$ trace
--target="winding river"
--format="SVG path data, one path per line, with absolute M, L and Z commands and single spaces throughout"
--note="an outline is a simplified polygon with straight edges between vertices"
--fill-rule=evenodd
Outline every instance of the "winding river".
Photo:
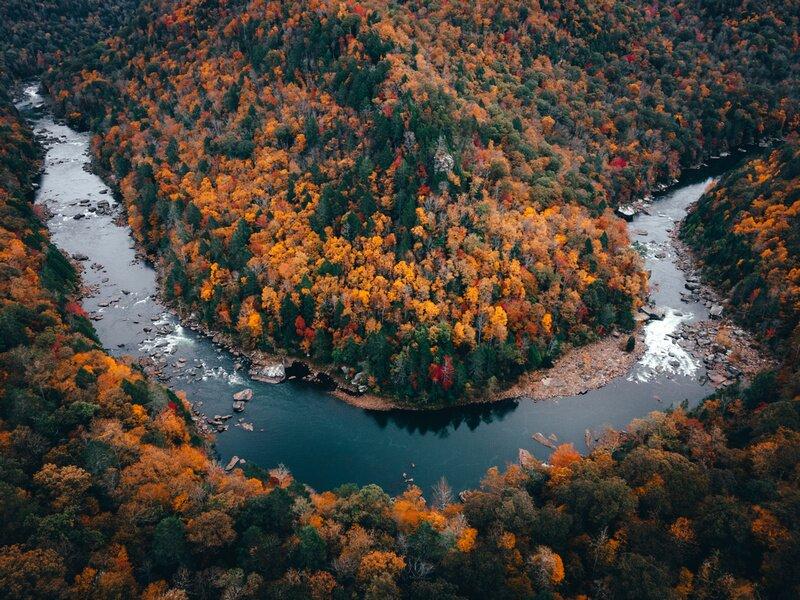
M 488 467 L 516 461 L 520 447 L 545 460 L 551 451 L 530 438 L 537 431 L 585 450 L 585 430 L 624 426 L 633 419 L 686 401 L 693 406 L 709 392 L 702 367 L 669 336 L 683 320 L 708 318 L 707 309 L 701 304 L 684 303 L 680 295 L 686 281 L 676 262 L 668 232 L 714 178 L 732 166 L 739 156 L 716 161 L 708 168 L 690 172 L 677 186 L 657 199 L 648 213 L 637 216 L 631 225 L 632 237 L 644 246 L 655 304 L 667 308 L 665 320 L 649 322 L 645 331 L 647 351 L 630 373 L 583 395 L 536 402 L 521 400 L 430 412 L 374 412 L 352 407 L 311 386 L 293 381 L 274 386 L 250 380 L 232 355 L 197 333 L 184 328 L 156 297 L 156 273 L 137 256 L 129 228 L 116 223 L 121 209 L 102 180 L 89 172 L 91 138 L 56 121 L 35 85 L 28 85 L 18 105 L 47 149 L 44 174 L 35 200 L 52 215 L 47 222 L 54 243 L 65 252 L 83 259 L 83 282 L 97 291 L 83 301 L 84 308 L 96 318 L 94 325 L 104 346 L 114 355 L 165 356 L 164 377 L 172 388 L 182 390 L 208 415 L 230 413 L 232 394 L 248 386 L 256 393 L 244 412 L 231 420 L 229 429 L 216 437 L 216 449 L 223 465 L 234 455 L 268 468 L 283 463 L 298 479 L 317 489 L 330 489 L 347 482 L 379 484 L 391 494 L 402 490 L 410 478 L 426 492 L 443 475 L 457 491 L 477 485 Z

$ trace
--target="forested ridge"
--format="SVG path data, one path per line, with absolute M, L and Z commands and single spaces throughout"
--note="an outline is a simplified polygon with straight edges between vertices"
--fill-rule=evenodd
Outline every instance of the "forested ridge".
M 290 352 L 367 373 L 370 388 L 418 405 L 450 403 L 491 393 L 526 370 L 548 365 L 565 344 L 584 344 L 614 329 L 628 330 L 646 288 L 646 277 L 611 206 L 641 196 L 709 155 L 797 128 L 798 3 L 609 2 L 605 3 L 471 3 L 209 2 L 149 0 L 118 34 L 48 73 L 47 86 L 70 122 L 98 131 L 96 155 L 120 187 L 136 237 L 161 261 L 167 295 L 215 329 L 235 335 L 241 347 Z
M 588 457 L 562 445 L 544 465 L 521 451 L 520 464 L 490 470 L 478 488 L 456 497 L 443 481 L 432 490 L 412 488 L 395 498 L 373 485 L 314 491 L 297 482 L 283 468 L 268 471 L 250 465 L 226 474 L 210 457 L 207 441 L 196 434 L 185 399 L 150 380 L 128 361 L 111 357 L 101 347 L 76 297 L 81 282 L 68 259 L 51 242 L 32 201 L 42 151 L 19 116 L 0 79 L 0 596 L 16 599 L 559 599 L 559 598 L 792 599 L 800 596 L 800 390 L 797 354 L 787 352 L 780 372 L 762 374 L 747 389 L 726 388 L 693 409 L 654 414 L 630 424 L 624 433 L 609 432 Z M 413 131 L 417 147 L 387 175 L 378 162 L 377 148 L 356 150 L 383 111 L 334 99 L 335 68 L 314 87 L 299 67 L 287 83 L 285 72 L 260 71 L 261 62 L 240 48 L 241 56 L 225 53 L 233 42 L 216 38 L 218 28 L 227 28 L 235 14 L 250 23 L 236 2 L 203 2 L 193 9 L 212 12 L 197 22 L 197 13 L 178 10 L 147 21 L 151 3 L 123 34 L 144 47 L 173 52 L 189 78 L 195 51 L 214 58 L 205 92 L 192 91 L 192 80 L 162 78 L 157 61 L 124 55 L 142 50 L 116 39 L 80 58 L 98 71 L 71 79 L 59 65 L 47 76 L 72 121 L 90 125 L 107 136 L 95 144 L 105 165 L 113 168 L 142 242 L 166 257 L 188 256 L 184 283 L 170 270 L 172 286 L 195 286 L 201 298 L 181 301 L 199 308 L 216 299 L 231 312 L 251 273 L 270 273 L 202 258 L 217 242 L 220 261 L 227 256 L 242 219 L 250 226 L 247 263 L 261 255 L 254 239 L 276 221 L 309 228 L 326 185 L 345 211 L 316 235 L 348 244 L 346 253 L 323 257 L 355 256 L 362 234 L 349 241 L 340 228 L 365 193 L 339 180 L 363 155 L 371 160 L 376 176 L 366 178 L 377 207 L 380 179 L 391 196 L 426 184 L 433 191 L 414 200 L 425 216 L 445 197 L 446 212 L 466 206 L 458 218 L 474 217 L 458 226 L 492 248 L 492 230 L 474 228 L 529 212 L 542 232 L 564 232 L 536 256 L 552 271 L 548 299 L 535 272 L 537 302 L 558 308 L 558 294 L 579 293 L 560 257 L 582 244 L 577 265 L 597 263 L 584 327 L 611 327 L 640 293 L 613 286 L 613 268 L 644 285 L 622 228 L 600 203 L 643 193 L 657 179 L 647 180 L 641 171 L 663 164 L 628 153 L 625 165 L 584 172 L 595 194 L 576 201 L 579 157 L 600 156 L 607 140 L 587 153 L 572 146 L 584 139 L 577 124 L 566 120 L 589 113 L 563 110 L 550 123 L 533 110 L 500 110 L 511 101 L 502 92 L 514 49 L 491 63 L 478 43 L 462 56 L 474 77 L 452 96 L 459 107 L 468 90 L 490 95 L 474 103 L 492 116 L 472 124 L 459 120 L 448 135 L 436 130 L 426 138 L 409 115 L 428 92 L 413 91 L 405 100 L 401 132 Z M 712 78 L 696 93 L 699 120 L 672 130 L 673 161 L 689 164 L 712 152 L 795 126 L 789 109 L 782 124 L 775 116 L 785 75 L 797 64 L 796 4 L 785 3 L 779 13 L 760 3 L 661 3 L 636 9 L 626 3 L 569 6 L 578 17 L 588 10 L 598 26 L 574 16 L 542 18 L 510 3 L 464 8 L 463 30 L 487 40 L 490 32 L 531 21 L 561 40 L 560 51 L 580 65 L 581 39 L 601 39 L 587 46 L 603 58 L 606 41 L 622 22 L 633 31 L 649 18 L 679 40 L 724 54 L 726 34 L 736 38 L 737 66 L 720 66 L 712 53 L 692 67 L 747 70 L 748 84 L 734 89 L 723 132 L 709 142 L 708 115 L 719 115 Z M 707 271 L 755 328 L 790 350 L 797 312 L 795 289 L 780 284 L 792 280 L 796 265 L 797 142 L 794 140 L 733 171 L 704 197 L 687 223 L 688 239 L 704 252 Z M 253 126 L 253 153 L 277 154 L 284 176 L 259 169 L 255 159 L 233 158 L 219 151 L 220 140 L 253 110 L 256 118 L 305 131 L 304 106 L 312 106 L 321 137 L 309 151 L 298 149 L 296 138 L 274 147 L 264 125 Z M 298 40 L 331 42 L 310 14 L 352 20 L 385 31 L 367 5 L 310 6 L 308 16 L 282 12 L 278 27 L 292 29 L 310 18 Z M 160 188 L 185 165 L 208 177 L 214 200 L 197 206 L 186 191 Z M 570 61 L 555 64 L 543 86 L 565 85 L 553 106 L 578 106 L 584 73 L 570 79 Z M 320 273 L 307 274 L 311 287 L 285 285 L 255 289 L 257 320 L 263 327 L 282 318 L 268 313 L 263 304 L 264 288 L 285 294 L 301 309 Z M 238 81 L 241 65 L 250 79 L 275 76 L 261 89 L 276 97 L 241 104 L 251 97 L 246 77 L 239 88 L 237 109 L 223 110 L 221 86 Z M 559 168 L 519 175 L 527 159 L 511 152 L 513 129 L 520 143 L 549 149 Z M 400 18 L 410 9 L 430 18 L 429 39 L 456 39 L 448 27 L 435 20 L 438 9 L 410 3 L 389 6 Z M 434 58 L 431 52 L 413 62 L 423 73 L 401 84 L 432 82 L 460 44 Z M 441 137 L 453 162 L 444 190 L 428 179 Z M 257 210 L 252 222 L 239 209 L 237 188 L 269 190 L 267 207 L 244 197 Z M 333 61 L 365 60 L 359 33 L 343 34 L 347 43 Z M 500 138 L 481 138 L 482 129 L 519 113 L 522 132 L 512 123 Z M 760 294 L 741 293 L 733 269 L 762 279 Z M 656 127 L 645 136 L 640 125 L 626 130 L 657 148 L 669 135 Z M 603 294 L 625 293 L 610 316 L 591 312 L 607 300 Z M 552 340 L 567 326 L 560 311 L 549 313 Z M 518 340 L 515 325 L 525 325 L 530 314 L 506 321 L 506 339 Z M 176 35 L 203 35 L 203 44 L 163 44 Z M 398 241 L 404 228 L 376 207 L 375 228 L 382 215 Z M 284 42 L 268 46 L 261 61 L 283 59 Z M 475 135 L 470 152 L 454 146 L 461 131 Z M 428 368 L 428 395 L 448 379 Z M 648 105 L 625 101 L 610 121 Z M 631 69 L 618 83 L 648 71 L 622 55 Z M 202 251 L 183 249 L 189 237 L 203 236 Z M 418 110 L 419 124 L 450 112 Z M 306 221 L 296 217 L 307 191 L 311 197 Z M 348 335 L 368 340 L 359 331 L 360 306 Z M 539 4 L 543 15 L 553 15 L 562 9 L 554 3 Z M 184 121 L 197 102 L 198 128 Z M 460 180 L 475 186 L 479 201 L 462 190 Z M 471 153 L 485 150 L 483 175 Z M 663 60 L 679 61 L 683 51 L 672 47 Z M 209 275 L 215 277 L 208 300 L 201 295 Z M 222 174 L 233 179 L 231 190 L 220 192 Z M 331 275 L 337 286 L 355 266 Z M 404 160 L 408 185 L 395 182 Z M 444 342 L 429 345 L 433 365 Z M 27 21 L 32 34 L 49 21 Z M 414 264 L 416 232 L 405 265 Z M 358 61 L 344 81 L 358 81 Z M 450 359 L 473 365 L 469 352 Z M 715 24 L 703 11 L 727 15 Z M 633 36 L 617 36 L 617 45 L 632 44 Z M 295 217 L 274 213 L 273 201 Z M 661 73 L 674 73 L 675 63 L 666 63 Z M 461 6 L 447 7 L 455 22 Z M 314 163 L 327 175 L 308 174 Z M 258 343 L 277 343 L 269 332 Z
M 99 42 L 107 37 L 128 18 L 132 9 L 138 4 L 138 0 L 4 0 L 0 5 L 0 84 L 7 85 L 13 80 L 32 77 L 84 47 Z
M 683 224 L 682 235 L 701 257 L 708 277 L 731 298 L 731 304 L 747 326 L 757 331 L 775 347 L 783 346 L 796 362 L 800 357 L 796 354 L 800 346 L 800 140 L 795 136 L 785 143 L 729 173 L 701 198 Z

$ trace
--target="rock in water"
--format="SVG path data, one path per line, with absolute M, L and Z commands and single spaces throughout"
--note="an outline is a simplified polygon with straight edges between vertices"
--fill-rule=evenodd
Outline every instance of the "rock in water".
M 532 435 L 532 439 L 549 448 L 554 449 L 556 448 L 556 443 L 550 439 L 546 438 L 541 432 L 537 432 Z
M 525 468 L 533 468 L 541 464 L 530 452 L 524 449 L 520 448 L 518 456 L 520 465 Z
M 230 460 L 225 467 L 225 471 L 230 471 L 238 464 L 240 460 L 238 456 L 234 455 Z
M 232 403 L 232 409 L 236 412 L 241 412 L 244 410 L 245 406 L 245 402 L 240 400 L 237 400 Z
M 233 399 L 237 401 L 250 401 L 253 397 L 253 390 L 249 388 L 244 389 L 238 392 L 233 395 Z
M 621 217 L 627 221 L 631 222 L 636 214 L 636 210 L 633 206 L 629 205 L 620 205 L 615 211 L 616 214 Z
M 254 380 L 270 383 L 281 383 L 287 378 L 283 364 L 278 363 L 276 364 L 272 364 L 254 365 L 250 371 L 250 375 Z

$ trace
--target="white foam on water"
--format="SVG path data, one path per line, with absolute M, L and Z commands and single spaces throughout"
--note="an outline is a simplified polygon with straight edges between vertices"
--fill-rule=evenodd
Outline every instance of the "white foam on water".
M 645 344 L 646 350 L 639 362 L 635 371 L 628 376 L 629 381 L 637 380 L 641 382 L 648 382 L 659 374 L 670 374 L 690 377 L 696 374 L 700 366 L 699 362 L 695 359 L 678 344 L 677 340 L 669 336 L 680 328 L 681 323 L 692 319 L 694 315 L 684 313 L 678 314 L 673 308 L 666 308 L 664 319 L 652 321 L 645 326 Z
M 192 339 L 186 335 L 184 328 L 177 324 L 171 333 L 159 335 L 153 338 L 149 338 L 142 341 L 139 346 L 140 350 L 148 353 L 157 349 L 165 353 L 173 354 L 179 346 L 186 345 L 190 345 L 194 343 Z M 164 319 L 154 322 L 154 325 L 163 325 L 169 321 Z
M 223 367 L 219 366 L 218 367 L 208 368 L 204 369 L 202 377 L 203 382 L 209 379 L 220 379 L 224 380 L 229 381 L 229 374 Z
M 244 385 L 246 382 L 240 373 L 234 371 L 233 373 L 229 374 L 228 379 L 228 383 L 232 385 Z

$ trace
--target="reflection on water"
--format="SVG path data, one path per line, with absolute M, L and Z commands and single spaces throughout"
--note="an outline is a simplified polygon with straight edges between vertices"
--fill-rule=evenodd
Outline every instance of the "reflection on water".
M 638 216 L 632 227 L 646 231 L 647 268 L 651 270 L 655 303 L 673 310 L 665 321 L 649 325 L 647 333 L 651 348 L 632 376 L 618 378 L 603 388 L 583 395 L 540 402 L 521 400 L 427 412 L 405 411 L 375 412 L 352 407 L 315 388 L 294 381 L 275 386 L 249 380 L 233 356 L 179 323 L 157 299 L 155 272 L 136 256 L 128 228 L 113 223 L 120 210 L 103 182 L 84 168 L 89 162 L 89 137 L 54 121 L 32 85 L 22 103 L 37 134 L 47 139 L 46 169 L 36 199 L 55 216 L 47 223 L 54 243 L 69 254 L 85 254 L 83 281 L 98 291 L 83 301 L 84 308 L 94 316 L 98 335 L 110 353 L 152 357 L 161 364 L 162 381 L 182 391 L 207 415 L 231 413 L 232 394 L 248 386 L 255 392 L 244 413 L 231 419 L 229 430 L 217 436 L 216 448 L 224 463 L 234 454 L 268 468 L 282 462 L 302 481 L 318 489 L 329 489 L 350 481 L 358 484 L 377 483 L 393 494 L 406 487 L 405 473 L 426 491 L 443 474 L 457 490 L 477 485 L 487 468 L 517 461 L 518 448 L 526 448 L 544 461 L 551 451 L 530 438 L 537 431 L 585 450 L 585 431 L 624 427 L 631 419 L 687 401 L 693 405 L 710 390 L 699 382 L 703 367 L 689 363 L 668 335 L 679 319 L 706 318 L 705 306 L 681 303 L 680 294 L 685 281 L 675 264 L 667 232 L 682 217 L 687 206 L 699 197 L 712 176 L 730 165 L 716 164 L 713 171 L 691 172 L 684 185 L 666 195 L 653 206 L 653 214 Z M 98 210 L 103 201 L 111 201 L 110 213 Z
M 478 404 L 455 408 L 450 408 L 433 411 L 405 411 L 401 410 L 385 411 L 365 411 L 377 424 L 382 430 L 391 424 L 410 433 L 424 435 L 429 433 L 442 438 L 447 437 L 451 431 L 457 431 L 462 425 L 473 431 L 483 424 L 487 425 L 497 421 L 501 421 L 518 407 L 520 401 L 514 400 L 506 400 L 490 404 Z

